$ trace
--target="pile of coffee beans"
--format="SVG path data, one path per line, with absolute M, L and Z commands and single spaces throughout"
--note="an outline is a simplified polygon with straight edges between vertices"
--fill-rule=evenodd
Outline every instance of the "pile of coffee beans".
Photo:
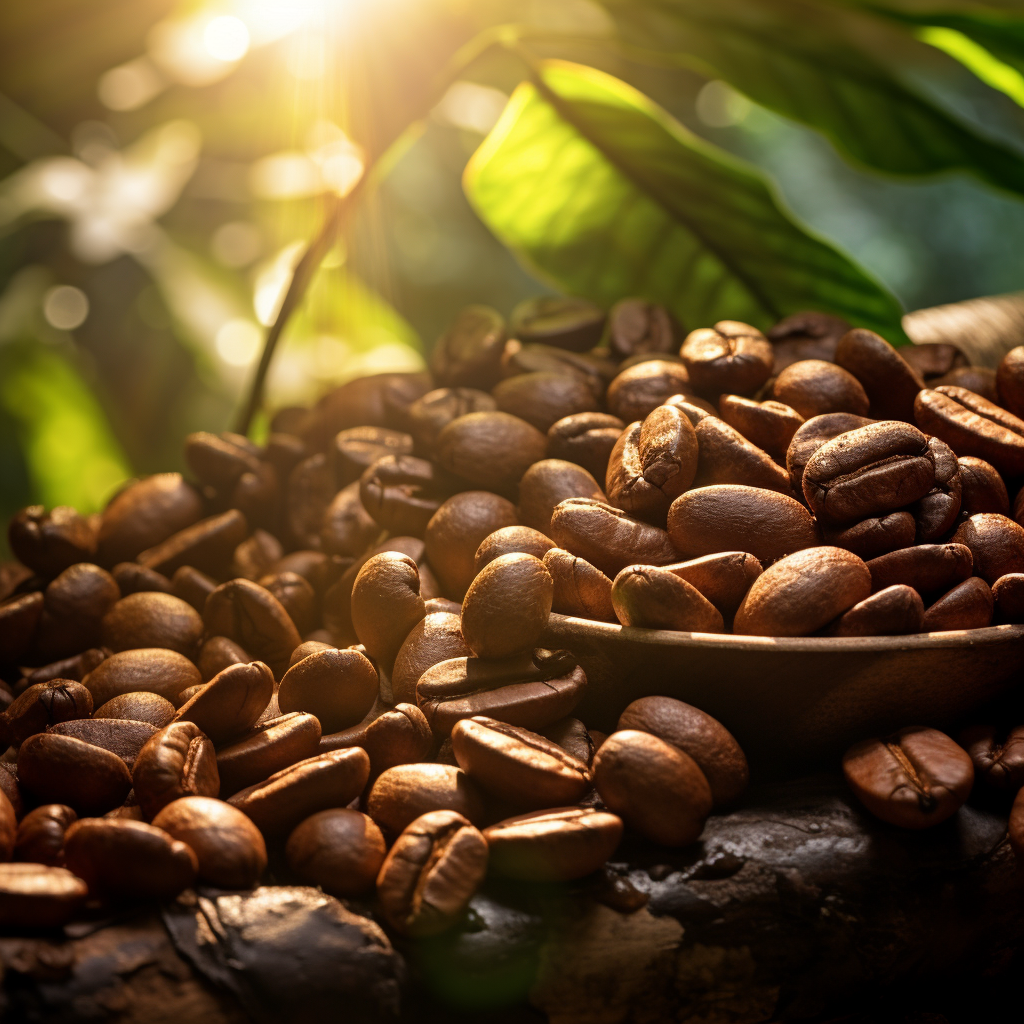
M 625 830 L 667 847 L 693 843 L 712 811 L 737 803 L 749 782 L 746 757 L 727 729 L 698 709 L 661 695 L 630 703 L 608 737 L 574 716 L 588 683 L 574 653 L 543 646 L 551 611 L 627 627 L 770 636 L 860 637 L 1024 623 L 1024 347 L 1012 350 L 995 372 L 971 366 L 948 344 L 897 350 L 875 334 L 819 313 L 796 314 L 767 335 L 735 321 L 683 333 L 663 307 L 626 299 L 607 314 L 580 300 L 538 299 L 519 306 L 508 323 L 489 307 L 466 308 L 434 347 L 429 373 L 368 376 L 334 389 L 310 409 L 279 409 L 263 446 L 236 434 L 194 433 L 184 444 L 189 477 L 167 472 L 127 483 L 97 516 L 31 506 L 13 517 L 8 536 L 16 561 L 0 569 L 0 927 L 49 927 L 114 901 L 170 898 L 196 882 L 235 890 L 295 878 L 341 897 L 372 898 L 378 917 L 399 935 L 429 936 L 456 924 L 487 875 L 549 883 L 582 879 L 612 857 Z M 943 820 L 964 803 L 976 778 L 1013 794 L 1024 784 L 1024 731 L 978 726 L 955 741 L 935 729 L 911 728 L 852 747 L 842 765 L 855 795 L 883 820 L 914 829 Z M 1018 800 L 1010 835 L 1024 853 L 1024 803 Z

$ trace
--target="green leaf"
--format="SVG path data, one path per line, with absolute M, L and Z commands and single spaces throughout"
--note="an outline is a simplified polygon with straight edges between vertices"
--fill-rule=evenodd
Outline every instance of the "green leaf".
M 920 175 L 955 169 L 969 170 L 994 186 L 1024 194 L 1024 155 L 980 133 L 932 99 L 906 69 L 925 59 L 918 51 L 930 49 L 903 28 L 873 13 L 833 4 L 823 5 L 797 0 L 603 0 L 631 41 L 694 62 L 714 77 L 722 78 L 758 103 L 823 132 L 846 155 L 867 166 L 890 173 Z
M 116 486 L 132 473 L 125 456 L 115 438 L 101 406 L 73 363 L 57 350 L 36 342 L 6 342 L 0 349 L 0 404 L 15 424 L 28 467 L 33 500 L 51 507 L 64 503 L 88 514 L 101 508 Z
M 473 206 L 496 235 L 538 271 L 567 291 L 606 305 L 633 294 L 664 303 L 690 328 L 734 318 L 766 329 L 783 316 L 806 308 L 832 312 L 903 343 L 900 308 L 894 297 L 846 257 L 802 228 L 782 209 L 759 173 L 696 137 L 632 87 L 595 69 L 553 60 L 539 65 L 535 84 L 520 84 L 495 128 L 468 163 L 463 184 Z

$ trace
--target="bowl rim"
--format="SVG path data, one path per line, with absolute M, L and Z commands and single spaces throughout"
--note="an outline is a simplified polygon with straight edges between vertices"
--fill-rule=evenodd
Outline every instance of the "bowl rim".
M 847 637 L 767 637 L 738 634 L 689 632 L 624 626 L 620 624 L 560 614 L 552 612 L 549 617 L 547 629 L 570 629 L 575 632 L 589 634 L 594 638 L 614 642 L 636 642 L 664 646 L 740 652 L 816 653 L 841 652 L 853 654 L 991 646 L 1024 639 L 1024 624 L 1004 624 L 966 630 L 956 630 L 889 636 Z

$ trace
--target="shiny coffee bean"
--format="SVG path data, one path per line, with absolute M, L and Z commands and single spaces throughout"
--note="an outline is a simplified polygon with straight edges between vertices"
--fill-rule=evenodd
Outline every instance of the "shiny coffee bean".
M 547 443 L 545 434 L 524 420 L 503 411 L 471 413 L 452 421 L 439 433 L 435 447 L 435 459 L 440 467 L 472 485 L 504 494 L 514 494 L 516 486 L 524 473 L 532 464 L 543 458 Z
M 379 681 L 377 674 L 369 660 L 357 651 L 349 649 L 340 650 L 332 649 L 312 654 L 288 669 L 282 679 L 278 695 L 278 703 L 282 713 L 301 711 L 315 715 L 320 722 L 323 732 L 335 732 L 357 723 L 371 707 L 378 692 Z
M 754 580 L 764 571 L 759 560 L 750 553 L 742 551 L 725 551 L 682 562 L 670 564 L 665 569 L 699 591 L 709 602 L 717 608 L 727 622 L 731 620 Z
M 959 744 L 969 755 L 973 763 L 976 777 L 995 789 L 1009 793 L 1017 793 L 1024 785 L 1024 726 L 1018 726 L 1009 730 L 1000 729 L 990 724 L 982 724 L 965 728 L 958 737 Z
M 545 459 L 535 463 L 524 474 L 519 485 L 519 515 L 523 523 L 544 534 L 549 534 L 551 517 L 555 507 L 563 501 L 572 498 L 583 498 L 605 501 L 606 497 L 598 482 L 583 468 L 573 463 L 555 459 Z
M 606 396 L 609 412 L 626 424 L 642 420 L 668 399 L 677 394 L 692 394 L 688 371 L 684 365 L 661 359 L 652 359 L 637 364 L 621 371 L 609 385 Z
M 1019 418 L 1024 411 L 1024 346 L 1017 346 L 1005 354 L 999 364 L 996 375 L 996 386 L 999 404 Z
M 29 737 L 21 744 L 18 754 L 18 785 L 41 802 L 67 804 L 83 817 L 99 815 L 123 803 L 132 785 L 132 777 L 124 761 L 113 752 L 76 738 L 48 733 L 39 733 Z
M 250 663 L 233 665 L 223 670 L 177 710 L 175 721 L 193 723 L 216 744 L 240 735 L 253 727 L 270 702 L 274 692 L 274 678 L 268 666 L 259 660 Z
M 193 883 L 197 872 L 197 858 L 188 845 L 173 838 L 161 829 L 139 821 L 89 819 L 75 822 L 66 833 L 65 857 L 68 868 L 85 881 L 91 894 L 117 899 L 170 899 Z
M 634 730 L 622 730 L 610 735 L 595 755 L 593 767 L 594 784 L 608 810 L 622 817 L 628 826 L 650 840 L 664 846 L 684 846 L 696 840 L 712 807 L 712 794 L 705 776 L 689 755 L 651 734 Z
M 678 394 L 671 397 L 664 403 L 680 410 L 690 421 L 695 428 L 706 416 L 717 416 L 717 410 L 713 403 L 689 394 Z
M 416 700 L 437 738 L 444 739 L 460 719 L 483 715 L 537 731 L 572 712 L 582 697 L 586 684 L 586 675 L 569 652 L 538 650 L 499 660 L 486 660 L 478 658 L 454 658 L 428 668 L 421 676 L 416 688 Z
M 190 565 L 201 571 L 217 576 L 227 566 L 235 549 L 245 538 L 248 532 L 248 525 L 245 516 L 235 508 L 226 512 L 202 520 L 174 534 L 160 544 L 141 552 L 137 559 L 140 563 L 170 578 L 180 566 Z
M 680 354 L 688 371 L 691 386 L 698 394 L 715 398 L 722 393 L 750 396 L 755 393 L 771 377 L 774 359 L 772 348 L 766 338 L 755 328 L 737 321 L 721 321 L 712 328 L 701 328 L 690 333 L 683 343 Z
M 617 302 L 609 312 L 605 331 L 611 353 L 620 359 L 639 354 L 653 354 L 670 353 L 676 351 L 681 341 L 678 325 L 665 307 L 639 298 L 629 298 Z
M 488 306 L 476 305 L 464 308 L 437 342 L 431 354 L 430 369 L 435 380 L 444 387 L 489 389 L 499 379 L 499 364 L 506 337 L 504 317 Z
M 207 682 L 224 669 L 233 664 L 247 663 L 253 660 L 245 650 L 234 641 L 222 636 L 211 636 L 206 640 L 201 649 L 197 664 L 201 673 L 202 681 Z
M 877 591 L 899 584 L 909 585 L 924 597 L 931 597 L 946 590 L 971 576 L 973 569 L 973 558 L 970 548 L 960 543 L 924 544 L 897 550 L 870 560 L 867 564 L 872 578 L 872 590 Z
M 410 434 L 382 427 L 349 427 L 339 432 L 334 438 L 333 449 L 335 479 L 339 489 L 357 481 L 363 473 L 380 458 L 390 455 L 412 455 L 414 441 Z
M 61 927 L 71 919 L 85 901 L 88 894 L 88 885 L 65 868 L 35 863 L 2 863 L 0 867 L 0 927 L 13 930 Z
M 595 412 L 599 410 L 599 400 L 594 386 L 580 375 L 562 369 L 520 373 L 503 380 L 493 388 L 491 392 L 499 410 L 518 417 L 546 434 L 553 424 L 566 416 L 584 412 Z
M 29 685 L 60 679 L 66 679 L 80 682 L 110 655 L 110 651 L 102 648 L 91 648 L 69 658 L 60 660 L 37 668 L 24 677 Z
M 320 540 L 323 550 L 332 555 L 348 557 L 356 557 L 378 538 L 381 528 L 364 506 L 360 494 L 360 483 L 356 481 L 334 494 L 321 517 Z
M 205 607 L 206 600 L 217 586 L 217 581 L 210 576 L 191 566 L 181 566 L 175 572 L 172 578 L 171 593 L 192 606 L 201 615 Z
M 981 513 L 972 516 L 959 526 L 952 539 L 953 543 L 965 544 L 972 551 L 974 573 L 991 584 L 1004 574 L 1024 572 L 1024 528 L 1005 516 L 992 513 Z
M 998 578 L 992 586 L 992 593 L 995 606 L 996 617 L 999 622 L 1018 623 L 1024 622 L 1024 573 L 1010 573 Z
M 922 631 L 924 623 L 924 605 L 920 594 L 913 588 L 904 584 L 897 584 L 880 590 L 856 604 L 836 619 L 828 628 L 827 635 L 840 637 L 859 636 L 905 635 Z
M 317 596 L 313 588 L 306 579 L 293 572 L 262 575 L 256 582 L 278 600 L 301 635 L 305 635 L 317 626 L 319 621 Z
M 933 458 L 935 468 L 933 488 L 911 507 L 917 526 L 916 536 L 919 543 L 930 543 L 942 538 L 954 526 L 961 509 L 962 486 L 958 461 L 950 448 L 938 438 L 928 438 L 928 446 Z
M 444 502 L 428 525 L 425 536 L 427 558 L 441 583 L 446 597 L 461 601 L 475 575 L 475 553 L 481 542 L 495 530 L 520 524 L 515 506 L 508 500 L 488 491 L 467 491 L 456 495 Z
M 365 752 L 358 747 L 324 753 L 298 762 L 231 796 L 228 802 L 249 816 L 267 838 L 287 835 L 302 821 L 317 812 L 347 805 L 361 793 L 369 777 L 370 762 Z
M 411 823 L 422 814 L 440 810 L 456 812 L 475 824 L 479 824 L 485 816 L 484 799 L 476 784 L 461 770 L 451 765 L 426 763 L 396 765 L 383 772 L 374 783 L 366 802 L 366 811 L 387 836 L 397 836 Z
M 415 560 L 394 550 L 372 556 L 360 570 L 353 585 L 351 603 L 351 617 L 356 636 L 385 672 L 391 673 L 399 650 L 411 630 L 426 614 L 420 587 L 419 573 Z
M 871 415 L 878 419 L 914 422 L 914 400 L 925 384 L 915 369 L 902 358 L 901 352 L 872 331 L 856 328 L 844 335 L 837 347 L 834 359 L 835 363 L 853 375 L 861 384 L 870 401 Z
M 545 882 L 565 882 L 580 878 L 596 870 L 612 856 L 622 836 L 623 824 L 618 816 L 591 808 L 568 807 L 541 811 L 506 819 L 484 830 L 489 849 L 489 868 L 494 874 L 519 880 Z
M 611 599 L 612 580 L 586 560 L 563 549 L 555 547 L 544 555 L 543 561 L 553 581 L 552 610 L 558 613 L 603 621 L 615 621 L 615 613 Z
M 616 360 L 596 350 L 583 353 L 571 352 L 554 346 L 537 343 L 524 343 L 516 339 L 510 339 L 506 343 L 502 353 L 501 366 L 502 377 L 506 379 L 533 373 L 555 373 L 562 376 L 571 376 L 587 384 L 594 395 L 603 395 L 608 384 L 619 371 L 620 367 Z M 516 412 L 511 408 L 506 411 Z
M 922 727 L 908 727 L 886 737 L 862 741 L 849 749 L 843 757 L 843 772 L 854 794 L 869 811 L 884 821 L 901 827 L 919 829 L 940 823 L 955 813 L 968 797 L 974 780 L 974 769 L 970 756 L 947 735 L 934 729 Z
M 773 345 L 776 372 L 780 372 L 795 361 L 808 359 L 832 361 L 839 341 L 850 329 L 851 325 L 840 318 L 816 311 L 802 311 L 782 319 L 766 334 Z
M 110 751 L 120 757 L 131 771 L 142 747 L 157 731 L 156 727 L 145 722 L 94 718 L 60 722 L 47 729 L 49 735 L 69 736 Z
M 578 801 L 590 787 L 590 774 L 587 764 L 570 755 L 559 745 L 532 731 L 481 716 L 457 722 L 452 732 L 452 749 L 459 766 L 490 794 L 514 807 L 534 809 L 572 804 Z
M 445 498 L 449 488 L 439 477 L 431 462 L 409 455 L 388 456 L 378 460 L 364 472 L 360 480 L 360 499 L 363 506 L 380 527 L 392 534 L 422 537 L 428 523 Z
M 14 806 L 4 793 L 0 793 L 0 860 L 5 861 L 10 859 L 16 843 L 18 828 L 17 815 Z
M 290 535 L 301 547 L 317 549 L 321 547 L 320 533 L 328 508 L 338 491 L 333 466 L 327 455 L 322 452 L 318 452 L 299 462 L 290 472 L 285 489 L 284 518 Z
M 123 651 L 113 655 L 105 660 L 84 678 L 83 683 L 92 693 L 94 706 L 98 707 L 121 694 L 142 691 L 156 693 L 176 705 L 181 703 L 179 696 L 182 691 L 202 682 L 198 669 L 183 655 L 170 649 L 151 647 Z
M 542 560 L 548 551 L 554 549 L 554 543 L 540 531 L 527 526 L 504 527 L 487 536 L 481 543 L 474 557 L 474 569 L 477 574 L 488 564 L 500 556 L 515 553 L 528 554 Z
M 220 782 L 220 797 L 225 798 L 241 789 L 259 782 L 294 763 L 314 756 L 318 753 L 321 729 L 318 719 L 308 713 L 291 712 L 261 722 L 241 738 L 217 751 L 217 763 Z
M 13 852 L 14 859 L 48 866 L 64 866 L 64 844 L 66 831 L 77 819 L 77 814 L 70 806 L 59 804 L 45 804 L 26 814 L 18 826 Z
M 16 818 L 20 818 L 25 810 L 23 797 L 17 779 L 17 765 L 0 759 L 0 794 L 4 795 L 14 810 Z
M 910 512 L 900 511 L 866 519 L 851 525 L 826 525 L 823 531 L 825 541 L 832 545 L 844 548 L 866 560 L 913 545 L 917 534 L 917 522 Z
M 735 802 L 746 789 L 749 779 L 749 769 L 745 755 L 736 740 L 720 722 L 689 704 L 667 697 L 652 696 L 638 699 L 628 705 L 618 719 L 617 730 L 635 730 L 653 735 L 688 755 L 697 764 L 707 780 L 715 806 L 723 806 Z
M 580 413 L 560 419 L 550 427 L 547 433 L 546 457 L 572 462 L 583 467 L 597 480 L 605 479 L 610 454 L 625 425 L 618 417 L 603 413 Z
M 555 743 L 583 764 L 589 765 L 592 759 L 595 748 L 589 732 L 583 722 L 576 718 L 566 717 L 553 723 L 542 730 L 541 735 Z
M 145 592 L 130 595 L 117 602 L 102 619 L 102 642 L 115 653 L 140 648 L 166 648 L 190 658 L 197 656 L 203 632 L 203 621 L 195 610 L 183 601 L 168 594 Z
M 947 592 L 926 609 L 923 618 L 922 629 L 927 632 L 983 628 L 991 624 L 994 612 L 994 598 L 988 584 L 980 577 L 972 576 Z
M 172 581 L 162 574 L 133 562 L 122 562 L 112 568 L 111 573 L 122 596 L 134 593 L 149 591 L 155 591 L 165 593 L 173 593 L 173 586 Z
M 724 632 L 724 624 L 721 612 L 694 587 L 667 569 L 644 565 L 629 565 L 617 574 L 613 583 L 611 597 L 613 608 L 619 621 L 625 626 L 707 633 Z
M 6 663 L 13 663 L 21 660 L 29 650 L 38 623 L 42 615 L 45 601 L 43 594 L 36 592 L 12 597 L 0 604 L 0 659 Z
M 817 526 L 805 507 L 788 495 L 741 485 L 714 485 L 688 491 L 675 500 L 670 508 L 667 522 L 669 538 L 682 558 L 693 558 L 725 551 L 747 551 L 765 565 L 794 552 L 820 544 L 820 536 Z M 672 564 L 677 558 L 661 564 Z
M 709 415 L 700 419 L 695 428 L 700 454 L 696 482 L 697 487 L 718 484 L 739 484 L 758 487 L 792 495 L 789 475 L 769 454 L 750 442 L 739 432 L 717 417 Z
M 231 487 L 245 472 L 256 472 L 259 468 L 258 449 L 246 439 L 236 435 L 227 433 L 219 435 L 204 431 L 190 434 L 185 438 L 184 447 L 185 460 L 193 474 L 203 483 L 219 488 Z
M 430 667 L 448 659 L 467 656 L 472 653 L 462 636 L 460 615 L 448 612 L 430 613 L 412 629 L 399 651 L 392 674 L 392 695 L 397 702 L 414 703 L 416 699 L 416 686 L 422 674 Z
M 995 513 L 1008 516 L 1011 510 L 1005 482 L 993 466 L 981 459 L 969 456 L 957 459 L 961 481 L 961 515 L 967 517 L 980 513 Z
M 794 363 L 782 370 L 775 379 L 771 391 L 772 398 L 791 407 L 806 420 L 823 414 L 843 412 L 866 417 L 869 413 L 870 403 L 864 388 L 852 374 L 835 364 L 818 360 L 810 359 Z
M 534 648 L 546 626 L 552 603 L 553 582 L 542 561 L 530 554 L 512 553 L 493 560 L 481 570 L 468 589 L 462 605 L 462 630 L 464 639 L 472 651 L 480 658 L 504 658 Z
M 474 412 L 491 412 L 497 409 L 496 401 L 487 392 L 468 387 L 445 387 L 429 392 L 414 403 L 409 410 L 410 430 L 420 453 L 432 454 L 438 436 L 446 425 L 459 417 Z
M 124 720 L 149 724 L 159 729 L 169 724 L 175 714 L 175 708 L 172 703 L 159 695 L 143 691 L 126 693 L 111 699 L 96 709 L 93 715 L 94 720 L 99 719 Z
M 267 574 L 271 568 L 283 555 L 282 545 L 273 535 L 262 529 L 257 529 L 235 548 L 228 572 L 231 578 L 244 578 L 254 581 Z
M 594 347 L 602 336 L 606 317 L 603 310 L 585 299 L 565 297 L 540 296 L 521 301 L 514 309 L 510 318 L 508 332 L 510 336 L 527 343 L 538 342 L 577 352 L 584 352 Z
M 456 924 L 487 872 L 488 847 L 483 835 L 461 814 L 448 810 L 439 810 L 424 814 L 409 824 L 398 838 L 383 863 L 377 881 L 378 900 L 385 918 L 399 932 L 418 938 L 437 934 Z
M 275 676 L 279 679 L 287 667 L 292 650 L 302 641 L 298 631 L 282 605 L 270 592 L 249 580 L 235 579 L 221 585 L 208 599 L 203 618 L 208 635 L 224 636 L 235 641 L 253 656 L 269 665 Z
M 870 595 L 872 587 L 870 571 L 862 560 L 844 549 L 825 546 L 807 549 L 785 557 L 767 569 L 755 580 L 735 616 L 734 629 L 736 633 L 765 636 L 805 636 L 815 632 Z
M 998 393 L 996 372 L 988 367 L 972 366 L 954 368 L 942 376 L 929 382 L 929 387 L 936 388 L 947 386 L 958 387 L 970 392 L 989 402 L 998 404 Z
M 144 817 L 150 820 L 167 804 L 185 795 L 216 796 L 220 787 L 215 751 L 212 742 L 193 722 L 174 722 L 159 731 L 149 739 L 137 756 L 132 774 L 135 796 Z
M 19 695 L 0 716 L 0 746 L 18 745 L 33 734 L 43 732 L 51 725 L 71 719 L 87 718 L 93 711 L 93 696 L 84 684 L 68 680 L 59 679 L 30 686 Z
M 336 808 L 319 812 L 306 819 L 294 829 L 288 839 L 285 850 L 288 865 L 304 882 L 321 887 L 325 892 L 343 898 L 359 896 L 373 887 L 386 855 L 386 846 L 382 833 L 372 819 L 356 810 Z
M 196 858 L 198 878 L 208 884 L 228 889 L 248 889 L 255 886 L 266 868 L 267 856 L 264 840 L 260 832 L 245 814 L 223 801 L 203 796 L 187 796 L 174 801 L 164 807 L 154 818 L 153 824 L 192 850 Z
M 321 752 L 355 746 L 362 747 L 371 759 L 371 780 L 390 767 L 426 761 L 435 741 L 427 719 L 416 705 L 401 703 L 354 727 L 321 737 L 319 748 Z
M 737 395 L 723 394 L 718 401 L 719 415 L 722 420 L 758 448 L 766 452 L 780 464 L 784 464 L 788 448 L 797 429 L 805 422 L 802 416 L 789 406 L 772 400 L 757 402 Z
M 21 509 L 11 520 L 8 529 L 8 538 L 11 551 L 20 561 L 43 577 L 53 578 L 77 562 L 93 562 L 97 549 L 97 536 L 87 520 L 71 507 L 57 506 L 47 513 L 41 504 Z
M 955 345 L 940 343 L 925 343 L 905 346 L 900 350 L 901 356 L 927 381 L 943 376 L 955 368 L 969 366 L 968 358 Z
M 795 493 L 802 495 L 802 481 L 806 464 L 816 451 L 829 441 L 844 433 L 870 424 L 873 421 L 865 417 L 843 412 L 812 417 L 797 429 L 786 453 L 786 464 Z

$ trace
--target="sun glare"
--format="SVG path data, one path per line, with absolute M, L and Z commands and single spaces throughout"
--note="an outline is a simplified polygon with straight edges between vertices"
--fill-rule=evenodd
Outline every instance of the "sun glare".
M 230 15 L 222 15 L 214 18 L 207 24 L 203 34 L 204 45 L 208 53 L 216 59 L 226 62 L 234 62 L 240 60 L 248 51 L 250 43 L 250 34 L 246 25 L 240 18 Z

